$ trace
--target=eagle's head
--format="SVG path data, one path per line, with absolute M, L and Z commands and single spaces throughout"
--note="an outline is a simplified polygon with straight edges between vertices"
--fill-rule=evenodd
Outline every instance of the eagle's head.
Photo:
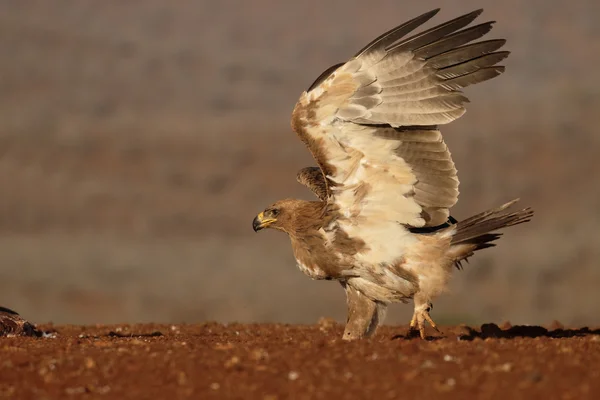
M 253 228 L 255 232 L 267 228 L 271 228 L 285 231 L 286 226 L 289 225 L 294 209 L 292 200 L 281 200 L 271 205 L 257 215 L 253 221 Z
M 278 201 L 265 209 L 256 216 L 253 221 L 253 228 L 255 232 L 266 228 L 278 229 L 289 234 L 293 234 L 299 229 L 303 230 L 321 224 L 323 211 L 324 203 L 319 201 L 309 201 L 294 199 L 287 199 Z

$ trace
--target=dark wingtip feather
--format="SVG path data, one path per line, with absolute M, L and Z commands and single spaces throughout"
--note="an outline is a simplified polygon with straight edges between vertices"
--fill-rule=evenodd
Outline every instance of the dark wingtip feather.
M 354 57 L 358 57 L 368 51 L 377 46 L 382 44 L 385 47 L 394 42 L 426 22 L 436 15 L 441 9 L 437 8 L 416 17 L 409 21 L 405 22 L 382 34 L 373 40 L 356 53 Z
M 466 44 L 482 37 L 491 31 L 493 22 L 490 21 L 454 32 L 434 42 L 414 50 L 416 57 L 428 59 L 460 47 Z
M 429 64 L 439 69 L 450 69 L 459 64 L 469 62 L 486 55 L 494 53 L 506 43 L 506 39 L 495 39 L 491 40 L 481 41 L 462 46 L 445 52 L 428 59 Z
M 445 22 L 408 38 L 385 48 L 388 51 L 411 51 L 427 45 L 436 41 L 451 33 L 461 29 L 465 27 L 475 20 L 483 11 L 483 9 L 479 9 Z

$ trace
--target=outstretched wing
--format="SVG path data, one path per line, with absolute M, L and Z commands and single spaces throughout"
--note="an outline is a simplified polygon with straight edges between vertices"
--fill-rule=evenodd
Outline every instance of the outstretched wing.
M 293 112 L 292 127 L 311 151 L 326 179 L 326 188 L 329 201 L 338 211 L 346 230 L 356 231 L 371 246 L 382 246 L 381 242 L 408 232 L 401 225 L 413 227 L 435 226 L 445 222 L 449 215 L 448 209 L 456 203 L 458 195 L 458 181 L 453 161 L 437 125 L 449 123 L 465 113 L 464 105 L 468 100 L 459 89 L 492 78 L 503 72 L 503 67 L 494 65 L 507 56 L 509 52 L 497 52 L 505 40 L 492 40 L 469 43 L 488 33 L 494 22 L 488 22 L 465 29 L 483 10 L 475 11 L 407 38 L 401 39 L 434 16 L 439 10 L 434 10 L 394 28 L 373 41 L 346 63 L 323 74 L 299 100 Z

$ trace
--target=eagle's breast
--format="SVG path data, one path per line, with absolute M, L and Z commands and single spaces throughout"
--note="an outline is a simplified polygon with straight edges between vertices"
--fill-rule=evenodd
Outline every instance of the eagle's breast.
M 308 230 L 310 231 L 298 232 L 298 235 L 291 238 L 293 251 L 296 262 L 299 269 L 308 276 L 313 279 L 337 279 L 344 275 L 344 266 L 341 261 L 340 255 L 335 248 L 328 244 L 328 239 L 322 230 Z
M 317 264 L 313 263 L 305 263 L 305 261 L 301 259 L 296 258 L 296 262 L 299 269 L 306 275 L 313 279 L 319 279 L 317 280 L 326 279 L 331 279 Z

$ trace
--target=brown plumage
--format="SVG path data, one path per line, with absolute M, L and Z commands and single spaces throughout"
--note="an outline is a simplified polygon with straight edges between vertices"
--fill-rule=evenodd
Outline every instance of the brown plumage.
M 25 320 L 16 312 L 7 308 L 0 306 L 0 337 L 5 336 L 41 336 L 42 332 L 36 329 L 34 325 Z
M 424 321 L 436 327 L 429 315 L 432 300 L 444 290 L 453 268 L 476 251 L 493 246 L 500 235 L 494 231 L 528 221 L 532 215 L 532 210 L 506 211 L 515 201 L 458 222 L 450 217 L 449 210 L 457 201 L 459 183 L 455 166 L 438 126 L 462 116 L 468 101 L 461 91 L 464 87 L 488 80 L 504 72 L 504 67 L 495 65 L 509 55 L 508 51 L 499 51 L 505 40 L 476 41 L 491 30 L 493 22 L 467 27 L 482 11 L 475 11 L 416 34 L 407 36 L 439 11 L 433 10 L 388 31 L 367 45 L 348 61 L 329 68 L 302 94 L 292 113 L 291 127 L 312 153 L 318 167 L 303 168 L 296 179 L 312 191 L 320 201 L 282 200 L 265 209 L 253 221 L 253 229 L 274 228 L 288 233 L 299 269 L 314 279 L 335 279 L 341 283 L 347 293 L 348 317 L 344 339 L 355 339 L 371 335 L 384 318 L 387 303 L 414 301 L 415 309 L 411 325 L 424 337 Z

